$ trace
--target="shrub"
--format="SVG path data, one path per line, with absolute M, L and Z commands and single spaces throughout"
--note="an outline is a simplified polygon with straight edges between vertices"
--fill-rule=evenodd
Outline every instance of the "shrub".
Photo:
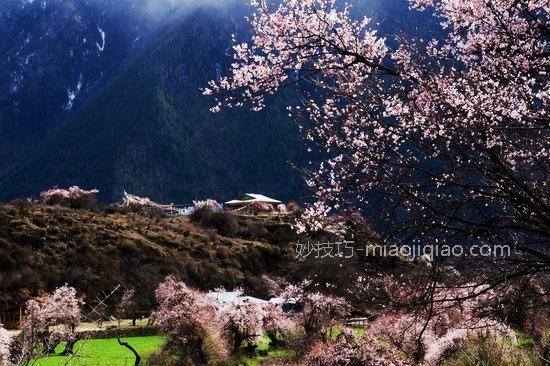
M 306 342 L 311 342 L 320 339 L 325 340 L 330 337 L 329 333 L 331 327 L 339 324 L 345 316 L 349 314 L 351 308 L 345 299 L 317 292 L 307 291 L 306 289 L 310 284 L 307 280 L 297 285 L 290 285 L 286 287 L 281 296 L 286 299 L 296 302 L 300 310 L 296 315 L 296 323 L 303 328 L 306 335 Z
M 264 315 L 263 309 L 259 306 L 255 304 L 245 303 L 231 303 L 218 310 L 219 321 L 223 324 L 223 334 L 227 343 L 231 345 L 231 350 L 233 355 L 237 354 L 243 344 L 248 348 L 253 348 L 257 339 L 262 335 L 262 320 Z
M 313 344 L 304 356 L 300 364 L 307 366 L 331 365 L 338 366 L 347 366 L 356 365 L 358 366 L 362 364 L 359 358 L 358 346 L 353 336 L 345 333 L 335 341 L 319 341 Z
M 7 365 L 10 361 L 10 355 L 11 339 L 7 331 L 3 328 L 1 324 L 0 325 L 0 365 Z
M 208 209 L 213 212 L 218 212 L 222 210 L 222 205 L 215 200 L 213 199 L 206 199 L 208 200 L 198 201 L 193 201 L 194 206 L 195 210 L 197 209 L 201 209 L 205 208 Z
M 444 366 L 474 366 L 478 365 L 497 366 L 543 366 L 544 364 L 541 358 L 534 352 L 531 349 L 519 347 L 508 339 L 492 335 L 488 336 L 479 336 L 469 339 L 461 349 L 452 356 L 446 359 L 443 363 Z
M 323 365 L 346 366 L 385 366 L 389 365 L 398 366 L 402 366 L 411 365 L 401 352 L 393 347 L 376 338 L 370 336 L 366 333 L 361 340 L 350 329 L 344 329 L 336 340 L 332 340 L 317 342 L 310 348 L 301 361 L 300 365 L 313 366 Z
M 220 340 L 217 352 L 224 353 L 225 348 L 220 333 L 215 324 L 216 316 L 216 309 L 205 300 L 205 294 L 189 287 L 174 276 L 169 276 L 160 284 L 155 293 L 159 306 L 153 314 L 161 330 L 168 338 L 165 350 L 180 355 L 186 359 L 180 359 L 180 364 L 189 361 L 193 364 L 205 364 L 214 356 L 210 353 L 213 348 L 208 346 L 212 339 Z
M 215 228 L 219 234 L 225 236 L 234 236 L 238 231 L 239 227 L 237 222 L 233 214 L 226 212 L 212 212 L 209 208 L 205 207 L 200 207 L 195 210 L 190 217 L 191 221 L 199 224 L 205 227 Z
M 58 288 L 50 295 L 46 295 L 27 301 L 25 316 L 22 326 L 22 331 L 13 343 L 12 358 L 16 359 L 19 363 L 24 364 L 32 359 L 48 354 L 54 350 L 57 344 L 63 341 L 68 341 L 64 353 L 72 353 L 72 347 L 77 339 L 76 328 L 80 323 L 81 319 L 80 307 L 83 303 L 77 297 L 77 291 L 73 288 L 66 285 Z
M 275 304 L 269 304 L 264 307 L 264 312 L 262 322 L 262 326 L 265 333 L 270 339 L 272 345 L 277 345 L 290 340 L 287 338 L 292 338 L 291 334 L 296 326 L 293 320 L 282 311 L 282 306 Z
M 40 193 L 41 198 L 44 203 L 54 205 L 60 205 L 78 209 L 86 209 L 93 208 L 97 205 L 97 200 L 96 196 L 99 191 L 95 189 L 88 191 L 82 189 L 76 186 L 73 186 L 66 190 L 65 189 L 53 188 Z

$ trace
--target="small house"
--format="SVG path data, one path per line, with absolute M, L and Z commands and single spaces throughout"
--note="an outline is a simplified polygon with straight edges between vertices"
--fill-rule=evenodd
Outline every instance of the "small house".
M 282 204 L 282 202 L 278 200 L 265 196 L 261 194 L 248 193 L 244 195 L 239 199 L 235 199 L 227 202 L 226 201 L 224 206 L 230 209 L 237 209 L 244 208 L 249 206 L 252 207 L 256 206 L 265 208 L 266 209 L 276 210 L 278 206 Z
M 238 305 L 245 304 L 249 304 L 264 305 L 268 303 L 268 301 L 244 295 L 239 292 L 223 291 L 214 291 L 210 292 L 206 295 L 208 300 L 214 303 L 221 305 L 234 304 Z
M 13 307 L 0 310 L 0 324 L 3 325 L 7 329 L 19 329 L 22 325 L 24 318 L 26 308 L 27 307 L 23 304 Z

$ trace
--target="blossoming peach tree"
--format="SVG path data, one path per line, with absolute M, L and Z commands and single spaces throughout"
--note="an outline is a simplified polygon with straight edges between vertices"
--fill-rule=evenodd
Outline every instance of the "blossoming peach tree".
M 93 207 L 96 203 L 96 197 L 99 191 L 95 189 L 91 190 L 86 190 L 82 189 L 77 186 L 74 186 L 67 189 L 53 188 L 47 190 L 40 193 L 40 196 L 43 202 L 47 204 L 57 204 L 69 206 L 75 208 L 86 208 Z
M 298 284 L 291 284 L 286 287 L 281 295 L 286 301 L 295 303 L 299 309 L 294 320 L 296 324 L 302 327 L 305 334 L 305 343 L 309 344 L 317 340 L 325 341 L 331 337 L 332 328 L 337 325 L 341 325 L 342 320 L 351 313 L 351 305 L 343 298 L 319 292 L 311 288 L 314 287 L 312 281 L 306 280 Z
M 218 313 L 219 321 L 222 326 L 223 333 L 225 337 L 230 345 L 232 354 L 238 353 L 240 347 L 244 344 L 250 349 L 254 350 L 257 339 L 261 338 L 263 330 L 263 323 L 264 311 L 262 307 L 256 304 L 246 303 L 231 303 L 219 308 Z
M 180 350 L 194 363 L 201 364 L 207 362 L 208 356 L 206 344 L 209 338 L 218 334 L 215 324 L 215 307 L 204 301 L 204 293 L 190 287 L 174 276 L 169 276 L 160 284 L 155 293 L 159 306 L 153 314 L 163 333 L 169 337 L 167 344 L 173 351 Z
M 67 341 L 64 353 L 69 354 L 73 352 L 72 348 L 77 339 L 76 328 L 81 322 L 81 308 L 82 302 L 77 296 L 76 290 L 67 285 L 58 288 L 51 294 L 44 295 L 30 300 L 26 303 L 25 317 L 22 326 L 21 333 L 9 343 L 10 348 L 9 359 L 4 361 L 6 365 L 17 364 L 25 364 L 31 360 L 51 353 L 60 342 Z
M 215 97 L 214 113 L 222 108 L 249 105 L 259 111 L 269 102 L 268 96 L 288 87 L 298 88 L 300 101 L 289 108 L 289 115 L 297 119 L 306 139 L 323 152 L 325 157 L 307 178 L 308 185 L 314 190 L 316 200 L 306 211 L 300 229 L 322 229 L 328 213 L 352 209 L 364 211 L 376 206 L 378 216 L 385 225 L 380 225 L 371 217 L 371 222 L 387 239 L 401 244 L 422 243 L 426 244 L 507 245 L 522 255 L 520 259 L 508 258 L 502 268 L 487 275 L 486 281 L 495 284 L 516 277 L 549 271 L 550 259 L 546 249 L 550 239 L 550 3 L 545 0 L 410 0 L 411 11 L 429 11 L 441 27 L 440 37 L 431 39 L 401 35 L 381 36 L 368 18 L 356 19 L 351 15 L 351 6 L 332 0 L 286 0 L 279 2 L 251 1 L 255 11 L 249 19 L 252 35 L 250 42 L 240 43 L 234 38 L 234 59 L 229 75 L 212 82 L 202 92 Z

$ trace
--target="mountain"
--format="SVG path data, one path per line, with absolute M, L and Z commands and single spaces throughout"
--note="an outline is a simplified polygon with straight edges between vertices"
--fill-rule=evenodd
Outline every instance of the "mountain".
M 212 101 L 202 95 L 200 90 L 208 81 L 227 71 L 229 59 L 225 53 L 230 46 L 230 33 L 247 33 L 242 20 L 246 8 L 213 11 L 209 8 L 201 8 L 185 15 L 157 37 L 139 58 L 82 107 L 76 111 L 23 162 L 0 181 L 0 195 L 4 199 L 35 194 L 52 185 L 66 186 L 74 184 L 85 187 L 97 187 L 103 200 L 118 200 L 124 190 L 156 199 L 181 203 L 197 198 L 212 197 L 227 199 L 242 191 L 256 191 L 286 199 L 297 198 L 305 192 L 300 174 L 290 168 L 289 162 L 301 163 L 304 159 L 304 150 L 293 122 L 286 118 L 287 97 L 283 95 L 275 97 L 274 106 L 258 114 L 242 109 L 213 114 L 209 111 Z
M 170 15 L 166 7 L 166 14 L 145 11 L 148 3 L 144 0 L 97 0 L 93 1 L 73 0 L 3 0 L 0 4 L 0 162 L 0 173 L 13 166 L 19 157 L 31 146 L 39 142 L 67 116 L 89 98 L 97 93 L 103 85 L 120 72 L 121 68 L 142 52 L 157 30 Z
M 165 202 L 186 203 L 198 198 L 213 197 L 223 201 L 243 192 L 259 192 L 285 200 L 293 199 L 304 200 L 308 195 L 300 172 L 292 166 L 304 167 L 312 157 L 307 154 L 295 125 L 287 116 L 285 109 L 296 95 L 292 90 L 273 96 L 268 108 L 260 113 L 253 113 L 244 108 L 213 114 L 209 111 L 212 101 L 201 95 L 200 89 L 209 81 L 229 72 L 231 33 L 244 40 L 248 37 L 245 17 L 250 10 L 245 1 L 140 0 L 7 0 L 0 4 L 0 56 L 0 95 L 0 201 L 25 196 L 36 197 L 40 191 L 53 186 L 79 185 L 84 188 L 98 188 L 103 201 L 119 200 L 124 190 Z M 416 26 L 410 19 L 405 0 L 353 0 L 356 16 L 372 16 L 384 34 L 401 24 L 412 33 Z

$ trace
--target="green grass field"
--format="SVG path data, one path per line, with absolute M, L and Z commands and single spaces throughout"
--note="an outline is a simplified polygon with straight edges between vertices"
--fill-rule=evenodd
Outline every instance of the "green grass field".
M 97 339 L 84 341 L 80 341 L 74 346 L 75 356 L 53 356 L 37 360 L 34 366 L 133 366 L 134 362 L 134 355 L 126 348 L 119 345 L 116 338 L 109 339 Z M 262 361 L 272 358 L 282 358 L 296 356 L 296 350 L 282 349 L 273 349 L 269 346 L 271 342 L 268 336 L 264 335 L 257 347 L 257 351 L 265 351 L 268 357 L 254 356 L 256 357 L 243 356 L 239 363 L 248 366 L 260 366 Z M 164 337 L 160 336 L 150 336 L 146 337 L 130 337 L 121 339 L 134 347 L 142 358 L 142 365 L 147 357 L 161 347 L 164 341 Z M 358 338 L 362 337 L 364 331 L 361 327 L 354 330 Z M 341 331 L 339 328 L 333 328 L 331 334 L 335 339 Z M 60 344 L 56 349 L 56 353 L 61 353 L 64 348 L 64 344 Z
M 126 348 L 119 345 L 116 338 L 111 339 L 98 339 L 78 342 L 74 347 L 75 356 L 53 356 L 46 358 L 40 359 L 33 365 L 38 366 L 90 366 L 96 365 L 107 366 L 133 366 L 134 362 L 134 355 Z M 149 355 L 158 349 L 164 341 L 164 337 L 160 336 L 149 336 L 147 337 L 136 337 L 122 338 L 121 340 L 127 342 L 135 348 L 142 358 L 142 362 Z M 56 352 L 62 352 L 64 345 L 60 345 L 56 348 Z

